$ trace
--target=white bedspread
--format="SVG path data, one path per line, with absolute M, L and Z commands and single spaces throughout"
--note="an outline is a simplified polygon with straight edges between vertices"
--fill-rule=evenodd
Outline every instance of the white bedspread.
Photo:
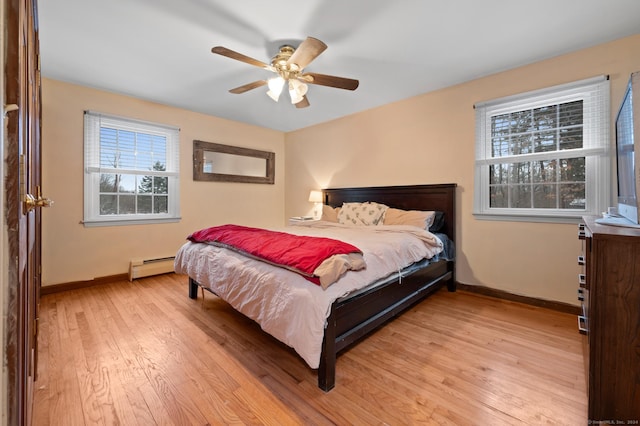
M 175 261 L 175 272 L 186 274 L 210 289 L 240 312 L 257 322 L 265 331 L 292 348 L 314 369 L 319 366 L 324 330 L 332 303 L 339 298 L 402 269 L 419 260 L 432 257 L 442 251 L 442 242 L 433 234 L 412 226 L 388 226 L 354 227 L 328 222 L 312 222 L 283 228 L 278 230 L 299 235 L 320 236 L 337 239 L 354 245 L 363 251 L 366 268 L 358 271 L 349 271 L 336 282 L 325 290 L 295 273 L 242 255 L 230 250 L 205 244 L 185 243 L 178 251 Z

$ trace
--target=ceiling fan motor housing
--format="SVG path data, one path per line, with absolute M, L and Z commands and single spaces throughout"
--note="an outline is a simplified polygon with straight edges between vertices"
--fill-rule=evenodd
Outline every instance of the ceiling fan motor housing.
M 297 78 L 301 70 L 297 64 L 293 63 L 287 63 L 290 58 L 296 49 L 289 45 L 284 45 L 280 47 L 279 52 L 273 57 L 271 61 L 271 65 L 281 77 L 285 80 Z

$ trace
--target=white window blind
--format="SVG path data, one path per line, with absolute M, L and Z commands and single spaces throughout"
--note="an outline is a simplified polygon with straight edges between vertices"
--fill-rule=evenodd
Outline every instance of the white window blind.
M 476 150 L 474 212 L 479 217 L 527 220 L 572 219 L 588 214 L 599 214 L 609 204 L 609 156 L 610 134 L 609 81 L 605 76 L 476 104 Z
M 175 127 L 87 111 L 84 116 L 85 176 L 84 222 L 86 226 L 166 222 L 179 220 L 179 129 Z

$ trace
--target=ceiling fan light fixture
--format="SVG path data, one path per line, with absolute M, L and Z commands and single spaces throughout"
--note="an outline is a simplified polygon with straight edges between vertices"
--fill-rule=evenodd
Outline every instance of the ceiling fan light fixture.
M 269 90 L 267 93 L 267 95 L 277 102 L 282 91 L 285 82 L 283 78 L 278 76 L 268 80 L 268 84 Z
M 295 48 L 287 44 L 280 46 L 279 52 L 272 58 L 270 65 L 222 46 L 216 46 L 211 49 L 212 53 L 227 57 L 271 72 L 277 75 L 270 79 L 262 79 L 228 90 L 234 94 L 241 94 L 265 85 L 269 87 L 267 95 L 277 102 L 286 82 L 292 103 L 298 108 L 307 108 L 310 104 L 306 96 L 308 86 L 304 83 L 349 90 L 355 90 L 359 84 L 358 80 L 322 74 L 303 72 L 309 64 L 327 48 L 326 44 L 313 37 L 308 37 Z
M 308 90 L 308 86 L 305 84 L 297 80 L 289 80 L 289 92 L 292 104 L 296 104 L 302 101 Z
M 291 94 L 294 92 L 290 92 L 291 96 L 291 102 L 292 104 L 296 104 L 302 101 L 303 99 L 303 97 L 296 94 Z
M 274 93 L 274 92 L 270 90 L 266 92 L 267 95 L 276 102 L 278 102 L 279 98 L 279 94 Z

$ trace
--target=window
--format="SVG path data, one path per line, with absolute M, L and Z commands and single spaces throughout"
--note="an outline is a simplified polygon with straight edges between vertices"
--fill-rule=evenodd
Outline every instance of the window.
M 610 180 L 608 151 L 610 134 L 609 81 L 605 76 L 486 102 L 476 105 L 476 150 L 474 214 L 484 218 L 543 221 L 555 221 L 572 220 L 583 215 L 598 214 L 608 205 Z
M 85 166 L 84 181 L 85 187 L 84 210 L 84 226 L 122 225 L 126 224 L 172 222 L 179 221 L 179 130 L 173 127 L 86 111 L 84 120 Z

